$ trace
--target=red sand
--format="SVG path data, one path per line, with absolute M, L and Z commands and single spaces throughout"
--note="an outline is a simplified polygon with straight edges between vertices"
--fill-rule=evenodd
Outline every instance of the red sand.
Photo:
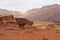
M 56 32 L 56 30 L 51 31 L 53 30 L 34 30 L 30 29 L 20 30 L 10 30 L 2 29 L 4 30 L 0 30 L 0 40 L 43 40 L 44 38 L 50 40 L 60 40 L 60 31 Z

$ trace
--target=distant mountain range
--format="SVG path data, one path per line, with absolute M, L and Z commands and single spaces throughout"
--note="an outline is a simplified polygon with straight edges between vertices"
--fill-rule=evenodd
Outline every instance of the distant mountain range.
M 4 15 L 2 16 L 7 15 L 14 15 L 14 17 L 22 17 L 22 16 L 21 12 L 17 11 L 12 11 L 4 9 L 0 9 L 0 15 Z
M 60 21 L 60 5 L 56 4 L 52 5 L 50 5 L 42 7 L 43 8 L 38 8 L 30 10 L 29 9 L 26 13 L 27 15 L 25 17 L 30 20 L 37 21 Z
M 14 17 L 23 17 L 33 21 L 39 21 L 37 22 L 42 21 L 60 21 L 60 5 L 56 4 L 51 5 L 44 6 L 41 8 L 37 8 L 29 10 L 23 15 L 24 14 L 21 14 L 25 12 L 13 11 L 2 9 L 0 9 L 0 15 L 14 15 Z

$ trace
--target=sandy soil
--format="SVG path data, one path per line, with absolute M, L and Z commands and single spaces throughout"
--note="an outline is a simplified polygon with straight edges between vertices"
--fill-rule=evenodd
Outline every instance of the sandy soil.
M 45 40 L 43 39 L 48 40 L 60 40 L 60 31 L 52 30 L 41 30 L 29 29 L 20 30 L 16 29 L 18 30 L 15 30 L 11 29 L 13 30 L 0 29 L 0 40 Z

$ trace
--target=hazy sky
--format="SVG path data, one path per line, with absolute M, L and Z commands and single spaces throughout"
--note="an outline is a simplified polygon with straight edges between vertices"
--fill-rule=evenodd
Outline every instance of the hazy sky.
M 26 10 L 34 8 L 40 8 L 41 6 L 54 4 L 60 4 L 60 0 L 0 0 L 0 8 L 12 10 Z

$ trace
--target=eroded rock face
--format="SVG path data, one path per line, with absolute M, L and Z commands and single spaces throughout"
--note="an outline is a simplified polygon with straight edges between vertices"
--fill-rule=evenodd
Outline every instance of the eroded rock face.
M 16 21 L 16 20 L 13 15 L 7 15 L 5 16 L 0 16 L 0 27 L 3 27 L 7 29 L 16 29 L 18 26 L 17 22 Z
M 9 16 L 4 16 L 4 20 L 3 20 L 5 24 L 15 24 L 16 22 L 16 20 L 13 15 L 7 15 Z
M 21 27 L 19 28 L 24 28 L 24 25 L 27 25 L 32 26 L 33 24 L 33 22 L 28 20 L 24 18 L 16 18 L 17 24 Z
M 15 27 L 21 28 L 25 28 L 30 27 L 28 28 L 32 27 L 33 23 L 33 21 L 29 21 L 28 19 L 22 18 L 14 18 L 14 16 L 13 15 L 9 15 L 7 16 L 1 16 L 0 19 L 0 25 L 5 25 L 2 27 L 8 28 L 6 29 L 17 28 Z

